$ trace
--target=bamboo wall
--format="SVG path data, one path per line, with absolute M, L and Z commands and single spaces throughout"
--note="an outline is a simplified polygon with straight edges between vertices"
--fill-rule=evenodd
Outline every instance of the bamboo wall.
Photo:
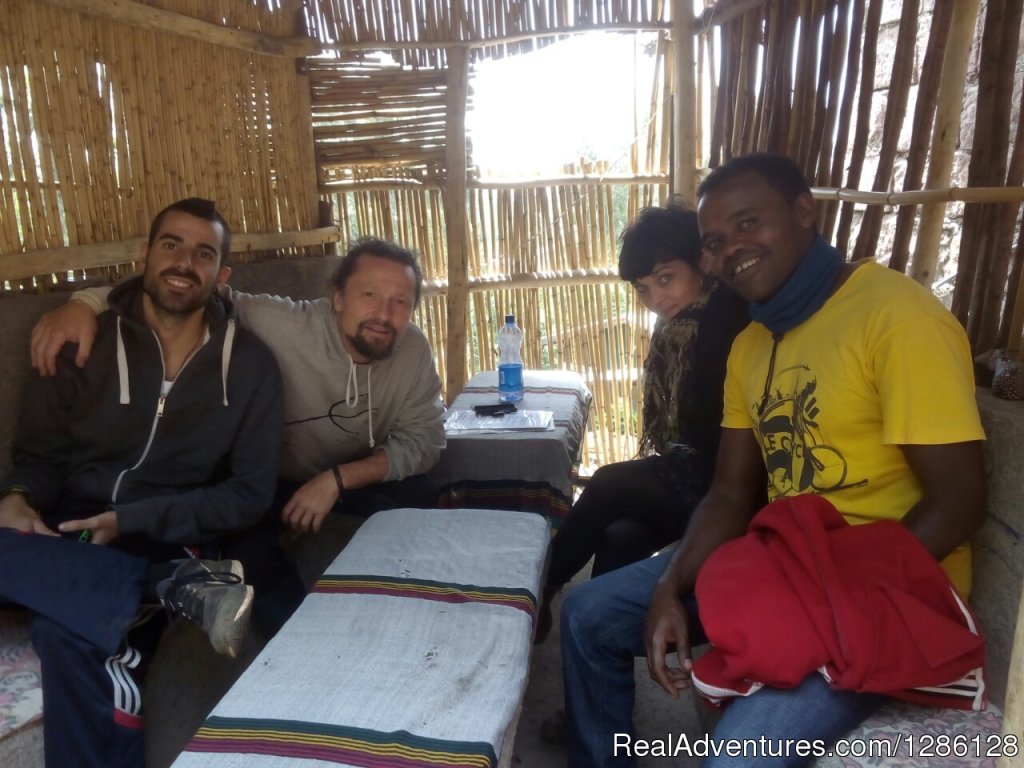
M 563 166 L 559 181 L 503 181 L 473 163 L 466 198 L 469 280 L 481 284 L 470 292 L 468 308 L 467 374 L 496 367 L 493 337 L 506 313 L 515 313 L 527 336 L 524 352 L 527 367 L 572 369 L 583 373 L 595 396 L 583 462 L 590 467 L 636 454 L 639 374 L 649 338 L 650 318 L 616 276 L 618 234 L 641 206 L 662 204 L 668 193 L 670 91 L 663 74 L 646 97 L 650 113 L 637 115 L 638 137 L 623 178 L 606 181 L 607 163 Z M 369 233 L 398 240 L 420 251 L 427 282 L 442 283 L 448 278 L 445 219 L 446 71 L 431 57 L 402 69 L 394 61 L 337 53 L 333 59 L 309 64 L 318 169 L 322 190 L 348 238 Z M 447 342 L 449 297 L 443 286 L 427 292 L 416 319 L 436 349 L 441 380 L 448 378 Z M 601 275 L 596 281 L 552 285 L 546 276 L 571 272 L 583 277 Z M 662 34 L 656 54 L 659 72 L 669 71 L 671 46 Z M 516 289 L 486 288 L 486 282 L 519 277 Z M 625 212 L 615 216 L 615 195 L 626 199 Z
M 271 232 L 313 228 L 317 223 L 317 198 L 309 132 L 308 99 L 298 87 L 294 59 L 257 55 L 175 34 L 173 29 L 156 32 L 40 2 L 0 0 L 0 256 L 86 243 L 102 243 L 145 235 L 153 214 L 174 200 L 193 195 L 214 199 L 236 231 Z M 294 34 L 296 13 L 268 10 L 267 5 L 226 0 L 163 0 L 154 4 L 194 18 L 279 35 Z M 52 283 L 49 274 L 23 285 Z

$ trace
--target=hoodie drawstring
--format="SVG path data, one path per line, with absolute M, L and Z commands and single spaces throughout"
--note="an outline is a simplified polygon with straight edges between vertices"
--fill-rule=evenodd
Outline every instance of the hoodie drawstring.
M 348 408 L 352 408 L 357 404 L 359 394 L 356 367 L 355 363 L 349 354 L 350 369 L 346 385 L 345 403 Z M 371 379 L 372 367 L 368 366 L 367 371 L 368 426 L 369 432 L 369 447 L 372 449 L 375 445 L 372 420 L 372 390 Z
M 117 335 L 117 358 L 119 389 L 119 404 L 126 405 L 131 404 L 127 356 L 122 333 L 122 317 L 118 314 L 116 323 Z M 237 326 L 234 319 L 227 319 L 226 330 L 222 350 L 222 362 L 221 369 L 223 406 L 228 408 L 229 404 L 227 389 L 227 382 L 230 363 Z M 204 345 L 211 338 L 208 326 L 204 331 L 204 335 L 200 347 Z
M 121 327 L 122 318 L 119 314 L 117 317 L 117 356 L 119 387 L 119 403 L 123 405 L 130 404 L 130 392 L 127 360 Z
M 227 408 L 229 404 L 227 390 L 227 380 L 236 329 L 235 319 L 228 319 L 222 351 L 222 364 L 221 368 L 222 378 L 223 404 Z

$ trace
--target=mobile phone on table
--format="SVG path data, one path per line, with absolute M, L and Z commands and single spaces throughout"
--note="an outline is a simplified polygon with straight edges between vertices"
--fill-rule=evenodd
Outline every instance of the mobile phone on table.
M 477 416 L 486 416 L 499 417 L 509 413 L 516 412 L 517 408 L 513 403 L 500 403 L 496 404 L 474 405 L 473 409 Z

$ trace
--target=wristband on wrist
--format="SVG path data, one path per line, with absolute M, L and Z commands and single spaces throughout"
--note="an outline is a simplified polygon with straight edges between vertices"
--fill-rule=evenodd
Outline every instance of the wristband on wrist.
M 336 482 L 340 498 L 344 490 L 344 486 L 340 471 L 339 470 L 337 465 L 333 465 L 331 468 L 334 478 Z

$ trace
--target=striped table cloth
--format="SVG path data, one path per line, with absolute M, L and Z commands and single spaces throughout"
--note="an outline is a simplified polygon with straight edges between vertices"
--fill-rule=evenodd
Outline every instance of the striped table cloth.
M 447 436 L 447 445 L 430 476 L 440 491 L 439 507 L 480 507 L 534 512 L 545 515 L 556 529 L 571 509 L 573 472 L 578 465 L 592 397 L 581 376 L 576 372 L 556 370 L 526 370 L 524 374 L 524 399 L 516 406 L 523 409 L 552 411 L 556 429 L 545 432 L 511 432 Z M 452 404 L 451 410 L 470 410 L 474 405 L 498 403 L 497 371 L 486 371 L 474 375 Z
M 515 722 L 527 679 L 537 596 L 549 538 L 548 525 L 541 516 L 491 510 L 400 510 L 376 513 L 357 532 L 294 615 L 223 698 L 174 764 L 175 768 L 257 768 L 341 765 L 356 768 L 493 768 L 499 761 L 506 734 Z

